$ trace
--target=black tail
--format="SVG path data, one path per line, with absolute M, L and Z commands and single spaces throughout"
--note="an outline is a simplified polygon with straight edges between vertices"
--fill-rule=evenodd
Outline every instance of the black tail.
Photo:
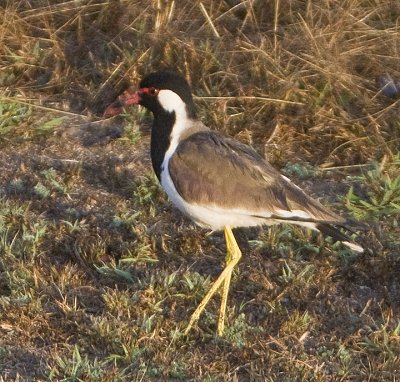
M 338 229 L 336 226 L 324 223 L 318 223 L 317 225 L 316 223 L 316 228 L 323 234 L 332 237 L 335 241 L 339 241 L 341 242 L 348 247 L 353 250 L 360 253 L 364 252 L 364 248 L 363 248 L 359 245 L 353 242 L 352 239 Z M 352 231 L 352 228 L 348 228 L 347 226 L 343 226 L 346 230 Z

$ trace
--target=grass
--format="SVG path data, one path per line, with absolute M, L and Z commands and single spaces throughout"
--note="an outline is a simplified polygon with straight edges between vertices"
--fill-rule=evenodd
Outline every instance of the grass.
M 400 177 L 399 172 L 400 158 L 399 153 L 388 162 L 385 157 L 381 163 L 376 162 L 372 164 L 372 169 L 359 176 L 353 178 L 368 186 L 368 198 L 361 198 L 354 194 L 354 189 L 350 188 L 347 198 L 349 203 L 348 206 L 355 216 L 360 218 L 381 219 L 387 217 L 396 217 L 400 208 Z
M 0 199 L 0 381 L 137 381 L 142 380 L 267 381 L 395 381 L 400 370 L 399 271 L 400 228 L 399 99 L 395 88 L 399 80 L 399 4 L 389 1 L 360 0 L 244 2 L 231 9 L 230 1 L 175 2 L 99 1 L 41 1 L 4 1 L 0 8 Z M 180 71 L 194 86 L 198 113 L 205 123 L 254 147 L 285 174 L 333 209 L 367 223 L 369 228 L 359 239 L 368 250 L 362 256 L 300 228 L 286 226 L 236 231 L 244 256 L 233 276 L 227 311 L 227 327 L 223 337 L 215 336 L 219 302 L 217 297 L 210 303 L 194 331 L 186 338 L 181 335 L 191 313 L 221 270 L 225 251 L 222 235 L 195 228 L 171 206 L 153 174 L 148 154 L 150 117 L 144 111 L 135 109 L 118 119 L 102 120 L 102 112 L 128 84 L 134 85 L 149 71 L 167 67 Z M 391 79 L 390 92 L 381 86 Z

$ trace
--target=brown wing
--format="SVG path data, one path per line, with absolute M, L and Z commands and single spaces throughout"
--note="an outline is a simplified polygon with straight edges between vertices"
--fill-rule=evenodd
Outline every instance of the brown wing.
M 344 219 L 325 208 L 317 201 L 309 197 L 300 189 L 285 178 L 250 147 L 232 139 L 224 137 L 217 133 L 208 131 L 193 134 L 181 142 L 169 162 L 169 169 L 170 175 L 178 192 L 186 201 L 200 205 L 207 205 L 214 204 L 227 209 L 233 208 L 246 210 L 250 215 L 265 216 L 272 214 L 274 218 L 281 218 L 285 220 L 314 221 L 336 223 L 345 223 Z M 295 211 L 302 211 L 302 214 Z

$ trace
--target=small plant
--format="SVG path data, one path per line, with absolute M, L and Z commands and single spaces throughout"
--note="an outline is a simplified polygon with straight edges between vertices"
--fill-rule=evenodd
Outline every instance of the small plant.
M 68 188 L 62 176 L 54 168 L 51 168 L 41 171 L 42 181 L 39 181 L 35 186 L 33 190 L 36 195 L 43 199 L 53 195 L 53 194 L 68 195 Z
M 288 162 L 285 166 L 285 167 L 281 169 L 282 173 L 290 177 L 295 176 L 300 179 L 305 179 L 321 177 L 321 170 L 317 167 L 313 166 L 308 163 L 294 163 Z
M 294 335 L 300 337 L 309 330 L 310 326 L 314 323 L 315 319 L 306 311 L 303 313 L 296 311 L 290 315 L 289 319 L 283 324 L 281 328 L 281 332 L 288 335 Z
M 136 188 L 134 192 L 134 197 L 136 204 L 143 206 L 154 206 L 154 202 L 161 193 L 161 191 L 158 180 L 154 174 L 151 175 L 140 177 L 139 181 Z
M 88 228 L 88 226 L 85 222 L 84 220 L 80 220 L 76 219 L 74 222 L 66 221 L 68 220 L 63 220 L 61 221 L 65 226 L 69 234 L 73 234 L 73 233 L 82 231 Z
M 128 126 L 124 129 L 124 133 L 123 136 L 118 140 L 120 141 L 128 143 L 130 145 L 134 145 L 138 142 L 139 142 L 141 138 L 141 134 L 134 122 L 128 124 Z M 129 114 L 126 114 L 125 117 L 129 122 L 130 117 L 131 118 Z
M 138 218 L 139 217 L 141 213 L 139 211 L 135 212 L 131 211 L 126 211 L 114 216 L 110 224 L 110 228 L 115 229 L 120 229 L 123 227 L 130 227 L 136 223 Z
M 21 124 L 29 118 L 32 112 L 31 108 L 29 106 L 21 104 L 17 102 L 0 101 L 0 139 L 1 139 L 18 127 Z
M 174 361 L 173 361 L 169 372 L 169 376 L 174 379 L 176 379 L 179 381 L 183 381 L 187 379 L 186 377 L 185 368 L 184 364 L 182 362 Z
M 103 373 L 103 365 L 95 359 L 91 360 L 85 355 L 82 356 L 79 347 L 75 345 L 72 353 L 72 357 L 55 356 L 55 361 L 56 365 L 49 371 L 49 380 L 76 381 L 98 381 L 102 379 L 101 377 Z
M 339 361 L 340 368 L 338 372 L 338 374 L 342 377 L 346 376 L 349 372 L 351 370 L 352 362 L 352 357 L 351 352 L 344 346 L 346 345 L 341 345 L 338 350 L 336 355 L 338 358 L 340 362 Z
M 127 283 L 132 283 L 135 281 L 132 274 L 128 271 L 121 268 L 115 265 L 104 265 L 102 266 L 95 266 L 96 270 L 101 274 L 107 277 L 112 277 Z
M 400 154 L 398 154 L 388 163 L 383 162 L 381 163 L 375 162 L 372 169 L 361 176 L 352 178 L 363 183 L 367 188 L 368 199 L 366 200 L 353 193 L 355 188 L 351 187 L 347 195 L 347 206 L 356 218 L 361 219 L 378 219 L 383 216 L 398 216 L 400 213 Z
M 255 330 L 259 331 L 261 329 L 256 329 L 249 325 L 246 321 L 245 314 L 241 313 L 235 318 L 234 322 L 227 327 L 224 331 L 224 338 L 231 342 L 239 348 L 243 348 L 246 344 L 246 337 L 248 333 Z
M 205 277 L 196 272 L 192 273 L 183 275 L 183 279 L 181 281 L 182 286 L 183 284 L 184 289 L 189 291 L 192 292 L 198 293 L 200 297 L 200 295 L 204 294 L 204 291 L 208 289 L 211 282 L 209 277 L 205 278 Z
M 398 322 L 394 328 L 389 327 L 386 323 L 380 326 L 380 328 L 368 334 L 364 339 L 359 342 L 359 346 L 364 349 L 371 353 L 382 356 L 388 361 L 393 362 L 397 361 L 400 348 L 400 323 Z
M 121 362 L 129 364 L 137 364 L 140 360 L 141 357 L 145 354 L 146 350 L 147 349 L 141 348 L 140 349 L 137 345 L 131 344 L 126 345 L 122 344 L 121 346 L 122 350 L 122 354 L 112 354 L 107 358 L 110 359 L 108 360 Z
M 39 197 L 43 199 L 44 199 L 50 196 L 51 192 L 45 185 L 40 182 L 38 182 L 33 189 L 35 194 Z
M 32 260 L 36 255 L 40 253 L 40 250 L 39 250 L 42 239 L 44 238 L 47 232 L 48 226 L 47 222 L 44 220 L 40 220 L 34 223 L 30 223 L 29 225 L 23 225 L 22 234 L 22 241 L 24 244 L 24 248 L 27 253 L 29 253 Z
M 150 314 L 152 315 L 144 314 L 143 314 L 141 322 L 141 329 L 144 333 L 148 334 L 152 332 L 155 324 L 156 318 L 156 314 Z
M 67 187 L 64 182 L 64 181 L 54 168 L 50 168 L 46 170 L 43 170 L 41 173 L 52 188 L 58 193 L 63 194 L 67 194 Z
M 41 133 L 46 133 L 51 131 L 57 127 L 62 124 L 66 117 L 57 117 L 50 120 L 44 121 L 46 122 L 37 123 L 35 127 L 36 132 Z
M 289 284 L 293 279 L 295 276 L 292 269 L 291 268 L 287 262 L 285 261 L 284 265 L 282 268 L 282 272 L 281 276 L 279 276 L 280 281 L 284 284 Z
M 48 221 L 41 217 L 32 218 L 29 214 L 29 206 L 20 205 L 16 205 L 4 199 L 0 199 L 0 254 L 6 253 L 16 258 L 24 257 L 27 260 L 32 260 L 41 253 L 41 245 L 43 240 L 46 236 L 48 229 Z

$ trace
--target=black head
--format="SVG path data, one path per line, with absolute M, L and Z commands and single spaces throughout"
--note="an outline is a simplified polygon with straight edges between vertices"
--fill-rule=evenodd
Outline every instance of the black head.
M 189 84 L 185 78 L 174 72 L 164 71 L 152 73 L 144 78 L 141 82 L 137 91 L 132 88 L 127 89 L 115 102 L 108 106 L 104 113 L 104 116 L 114 116 L 122 112 L 124 108 L 131 105 L 140 104 L 153 112 L 156 117 L 171 113 L 161 105 L 161 96 L 160 91 L 165 90 L 170 90 L 181 98 L 178 103 L 185 103 L 188 118 L 196 119 L 195 108 Z M 170 97 L 164 93 L 162 99 L 169 107 L 173 109 L 174 94 L 170 94 Z
M 141 81 L 139 87 L 140 99 L 139 103 L 155 113 L 159 111 L 161 106 L 158 101 L 157 97 L 160 90 L 170 90 L 177 94 L 186 105 L 189 118 L 195 118 L 196 114 L 190 87 L 185 78 L 175 72 L 165 71 L 160 71 L 149 74 Z

